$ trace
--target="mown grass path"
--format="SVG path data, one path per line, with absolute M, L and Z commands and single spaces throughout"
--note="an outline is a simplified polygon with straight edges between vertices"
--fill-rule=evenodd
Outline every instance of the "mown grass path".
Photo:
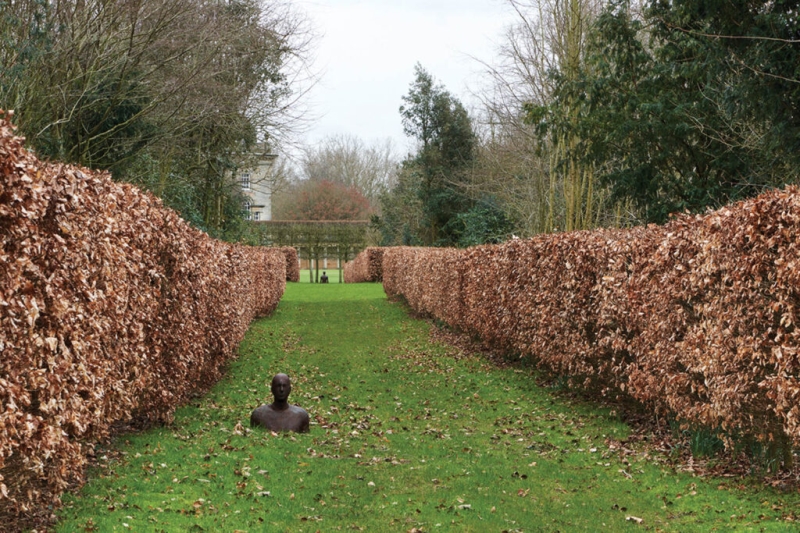
M 793 531 L 796 524 L 787 521 L 799 497 L 740 485 L 740 481 L 701 478 L 674 472 L 656 457 L 635 450 L 622 454 L 628 429 L 609 411 L 574 403 L 536 385 L 530 371 L 523 368 L 496 368 L 482 359 L 429 341 L 429 324 L 408 317 L 403 306 L 386 301 L 380 285 L 290 284 L 275 315 L 254 323 L 225 379 L 196 404 L 180 409 L 172 426 L 120 438 L 104 455 L 81 494 L 66 499 L 57 531 L 412 531 Z M 270 399 L 269 382 L 276 372 L 287 372 L 294 382 L 290 402 L 304 406 L 313 417 L 310 435 L 277 435 L 247 427 L 251 410 Z

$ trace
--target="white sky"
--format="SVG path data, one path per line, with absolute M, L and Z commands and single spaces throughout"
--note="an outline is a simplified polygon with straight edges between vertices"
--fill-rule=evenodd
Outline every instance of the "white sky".
M 310 100 L 313 113 L 320 117 L 311 127 L 306 137 L 307 142 L 314 143 L 331 134 L 347 134 L 356 136 L 368 143 L 391 138 L 399 155 L 406 153 L 412 146 L 403 133 L 398 109 L 414 77 L 414 66 L 418 62 L 453 95 L 459 98 L 468 109 L 477 103 L 471 92 L 480 88 L 482 65 L 472 57 L 491 63 L 506 26 L 514 21 L 513 14 L 503 0 L 296 0 L 296 4 L 310 19 L 320 35 L 315 67 L 321 74 L 321 82 L 311 91 Z

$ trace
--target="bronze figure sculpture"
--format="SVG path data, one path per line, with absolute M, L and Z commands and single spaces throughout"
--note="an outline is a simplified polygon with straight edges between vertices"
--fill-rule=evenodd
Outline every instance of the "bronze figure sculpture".
M 271 390 L 274 397 L 273 403 L 268 405 L 261 405 L 252 412 L 250 422 L 251 427 L 260 425 L 272 431 L 291 431 L 301 433 L 309 432 L 309 415 L 304 409 L 288 404 L 288 397 L 291 391 L 290 377 L 282 372 L 275 375 L 272 381 Z

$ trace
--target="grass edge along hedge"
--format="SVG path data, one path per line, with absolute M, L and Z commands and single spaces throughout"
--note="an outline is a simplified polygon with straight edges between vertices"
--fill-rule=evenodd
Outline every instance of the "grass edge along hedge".
M 346 263 L 343 270 L 344 282 L 349 283 L 376 282 L 381 282 L 383 278 L 383 256 L 385 248 L 381 247 L 367 247 L 356 256 L 353 260 Z
M 547 235 L 460 250 L 405 247 L 386 248 L 383 264 L 384 289 L 389 297 L 402 297 L 416 312 L 431 316 L 502 349 L 529 358 L 574 382 L 612 396 L 627 396 L 644 403 L 659 414 L 675 417 L 683 426 L 713 428 L 729 445 L 751 439 L 784 467 L 792 466 L 792 448 L 800 444 L 800 365 L 797 323 L 800 297 L 800 190 L 790 186 L 701 216 L 678 216 L 666 225 L 619 230 L 604 229 Z
M 15 136 L 8 120 L 0 120 L 0 233 L 3 247 L 0 257 L 0 521 L 11 530 L 47 523 L 67 486 L 82 481 L 87 457 L 96 441 L 108 437 L 114 424 L 130 421 L 161 422 L 170 420 L 177 406 L 217 381 L 253 319 L 273 312 L 285 289 L 287 260 L 281 250 L 234 245 L 217 241 L 188 225 L 153 196 L 129 185 L 113 183 L 109 175 L 71 166 L 41 162 L 23 148 L 23 139 Z

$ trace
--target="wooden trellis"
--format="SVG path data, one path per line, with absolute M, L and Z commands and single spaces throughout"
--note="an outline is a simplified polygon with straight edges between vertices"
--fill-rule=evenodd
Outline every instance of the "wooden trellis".
M 364 220 L 356 221 L 251 221 L 249 240 L 253 244 L 265 246 L 291 246 L 297 248 L 299 261 L 308 261 L 309 270 L 313 271 L 312 282 L 318 282 L 322 261 L 332 259 L 336 260 L 340 283 L 343 279 L 342 272 L 344 264 L 353 258 L 367 246 L 367 232 L 370 221 Z

